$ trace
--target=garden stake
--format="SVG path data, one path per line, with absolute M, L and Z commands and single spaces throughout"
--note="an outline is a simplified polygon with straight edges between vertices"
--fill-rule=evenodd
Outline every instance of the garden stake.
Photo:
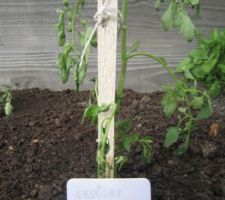
M 98 0 L 98 8 L 99 12 L 97 13 L 98 19 L 102 22 L 100 26 L 98 26 L 98 105 L 100 106 L 104 104 L 114 105 L 115 99 L 116 68 L 116 60 L 117 38 L 117 30 L 118 0 L 107 0 L 109 1 Z M 108 112 L 103 112 L 99 113 L 98 120 L 98 154 L 97 159 L 99 159 L 99 150 L 101 147 L 101 141 L 104 137 L 105 132 L 107 135 L 107 143 L 108 147 L 105 166 L 105 172 L 101 171 L 101 169 L 98 170 L 98 174 L 99 178 L 114 178 L 114 114 L 113 107 L 115 106 L 111 106 Z M 101 131 L 108 128 L 108 132 L 104 131 Z M 105 127 L 103 127 L 105 122 Z

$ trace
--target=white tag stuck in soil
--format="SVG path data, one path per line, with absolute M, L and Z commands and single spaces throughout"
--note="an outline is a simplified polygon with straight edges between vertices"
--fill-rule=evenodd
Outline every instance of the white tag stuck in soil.
M 70 179 L 67 184 L 67 200 L 151 200 L 151 187 L 150 183 L 147 179 L 141 178 L 139 179 Z

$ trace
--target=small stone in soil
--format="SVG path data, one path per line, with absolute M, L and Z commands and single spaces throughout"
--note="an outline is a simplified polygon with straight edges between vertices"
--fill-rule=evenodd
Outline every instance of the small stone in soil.
M 204 158 L 208 158 L 209 157 L 214 153 L 215 153 L 215 152 L 217 149 L 216 145 L 213 143 L 206 142 L 205 144 L 201 145 L 202 155 Z
M 139 101 L 135 99 L 132 101 L 132 107 L 136 108 L 135 107 L 139 104 Z
M 151 102 L 151 98 L 147 95 L 145 95 L 141 98 L 140 102 L 144 104 L 147 104 Z

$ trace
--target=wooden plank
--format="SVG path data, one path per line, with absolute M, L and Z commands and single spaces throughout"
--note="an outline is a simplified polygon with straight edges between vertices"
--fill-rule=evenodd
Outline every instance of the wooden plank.
M 106 1 L 102 0 L 98 0 L 98 11 L 100 11 L 104 8 L 102 7 L 115 9 L 117 11 L 111 11 L 111 18 L 107 21 L 105 25 L 101 24 L 98 28 L 98 105 L 101 106 L 104 104 L 107 105 L 115 104 L 116 77 L 116 63 L 117 41 L 117 20 L 118 0 L 110 0 Z M 100 141 L 104 139 L 104 135 L 107 134 L 109 149 L 106 156 L 105 170 L 105 175 L 100 174 L 101 178 L 114 178 L 114 133 L 114 120 L 113 107 L 107 112 L 99 113 L 98 118 L 98 138 L 99 148 L 101 148 Z M 103 124 L 107 119 L 111 119 L 107 123 L 108 128 L 104 127 L 109 131 L 106 133 L 102 133 L 103 129 Z M 98 20 L 104 20 L 100 15 Z
M 1 0 L 0 5 L 0 73 L 1 82 L 6 83 L 10 80 L 14 80 L 18 75 L 18 71 L 21 77 L 31 76 L 36 77 L 34 82 L 30 81 L 25 87 L 41 87 L 44 85 L 52 89 L 61 89 L 65 87 L 57 80 L 55 62 L 59 49 L 56 45 L 56 36 L 53 26 L 57 20 L 56 9 L 62 6 L 62 0 L 56 0 Z M 129 0 L 129 13 L 128 44 L 131 45 L 131 41 L 136 40 L 140 40 L 142 44 L 141 49 L 149 51 L 157 55 L 166 57 L 171 65 L 175 66 L 185 55 L 190 49 L 196 46 L 196 42 L 190 43 L 185 42 L 181 36 L 177 31 L 173 30 L 166 33 L 162 30 L 160 23 L 160 15 L 165 7 L 164 3 L 162 9 L 159 13 L 154 10 L 154 0 Z M 220 28 L 225 27 L 225 0 L 219 0 L 213 1 L 209 0 L 202 0 L 202 8 L 201 17 L 194 20 L 195 23 L 207 36 L 213 27 Z M 151 74 L 151 77 L 155 77 L 156 85 L 160 85 L 158 73 L 162 71 L 161 67 L 156 63 L 145 58 L 143 59 L 136 59 L 129 63 L 128 70 L 139 72 L 145 70 L 149 72 L 153 70 L 155 74 Z M 88 1 L 85 15 L 91 19 L 96 9 L 96 1 Z M 95 51 L 91 56 L 90 74 L 96 73 L 97 56 Z M 53 70 L 55 75 L 51 80 L 54 83 L 49 83 L 49 78 L 46 74 L 51 74 Z M 38 82 L 40 74 L 43 74 L 42 83 Z M 151 85 L 149 78 L 145 80 L 149 82 L 143 85 Z M 69 83 L 68 87 L 73 87 L 73 83 Z M 141 84 L 137 89 L 143 89 Z M 23 79 L 17 79 L 21 81 L 22 86 Z M 11 85 L 15 88 L 19 88 L 15 85 Z M 127 80 L 128 83 L 133 80 Z M 152 90 L 148 88 L 145 90 Z M 131 77 L 132 79 L 137 77 Z

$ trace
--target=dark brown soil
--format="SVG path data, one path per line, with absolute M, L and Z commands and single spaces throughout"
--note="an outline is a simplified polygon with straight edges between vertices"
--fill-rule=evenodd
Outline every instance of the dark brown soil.
M 25 200 L 61 200 L 66 199 L 65 192 L 65 185 L 68 179 L 75 177 L 96 177 L 96 164 L 95 160 L 96 144 L 96 129 L 92 124 L 87 122 L 82 125 L 81 122 L 83 112 L 88 100 L 88 92 L 83 92 L 76 94 L 69 90 L 61 92 L 51 92 L 47 90 L 41 91 L 37 89 L 17 91 L 14 92 L 14 105 L 15 109 L 13 115 L 9 117 L 0 116 L 0 200 L 17 200 L 21 199 Z M 225 200 L 225 113 L 220 112 L 220 105 L 217 106 L 217 113 L 209 120 L 199 123 L 199 127 L 192 135 L 191 144 L 187 153 L 180 158 L 173 156 L 172 152 L 162 147 L 165 130 L 168 126 L 175 124 L 175 119 L 164 119 L 160 103 L 162 95 L 159 91 L 151 94 L 139 94 L 129 90 L 126 93 L 122 108 L 121 115 L 122 118 L 131 118 L 134 122 L 134 129 L 143 134 L 150 134 L 154 139 L 152 163 L 147 165 L 141 162 L 139 156 L 139 151 L 134 148 L 133 158 L 133 162 L 126 165 L 119 174 L 122 177 L 146 177 L 151 181 L 153 193 L 153 200 Z M 220 125 L 218 136 L 215 140 L 208 135 L 210 125 L 215 122 Z

